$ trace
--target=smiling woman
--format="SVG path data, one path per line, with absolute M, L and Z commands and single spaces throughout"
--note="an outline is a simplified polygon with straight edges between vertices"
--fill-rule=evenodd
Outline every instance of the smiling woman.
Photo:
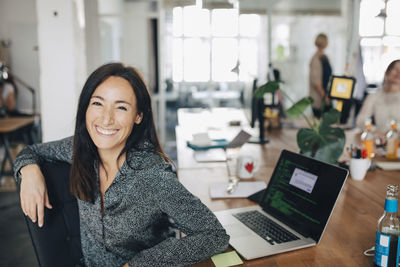
M 161 149 L 157 136 L 152 115 L 150 95 L 139 73 L 133 68 L 117 63 L 112 63 L 100 67 L 90 75 L 83 88 L 79 101 L 74 136 L 58 141 L 26 147 L 18 156 L 15 163 L 16 180 L 21 184 L 21 204 L 24 214 L 41 227 L 44 222 L 44 208 L 53 208 L 49 202 L 45 182 L 38 164 L 44 160 L 49 161 L 59 160 L 71 163 L 70 186 L 71 192 L 78 198 L 83 263 L 87 266 L 176 266 L 189 265 L 203 260 L 227 249 L 229 237 L 211 211 L 181 185 L 171 167 L 171 162 Z M 180 239 L 172 235 L 171 228 L 179 228 L 186 236 Z

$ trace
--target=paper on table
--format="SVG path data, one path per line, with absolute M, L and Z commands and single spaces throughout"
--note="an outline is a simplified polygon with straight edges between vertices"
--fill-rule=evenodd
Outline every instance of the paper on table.
M 222 162 L 227 160 L 225 159 L 227 159 L 225 150 L 221 148 L 218 148 L 214 149 L 205 150 L 195 151 L 194 153 L 194 157 L 197 162 Z
M 229 183 L 221 183 L 211 184 L 209 188 L 210 196 L 212 198 L 246 198 L 252 194 L 257 192 L 265 188 L 266 188 L 266 184 L 264 182 L 260 182 L 256 181 L 258 182 L 239 182 L 236 189 L 233 193 L 229 194 L 226 192 L 227 186 L 228 188 Z
M 216 267 L 225 267 L 238 265 L 243 264 L 243 262 L 236 252 L 237 251 L 233 251 L 229 252 L 216 255 L 212 257 L 211 258 Z
M 376 165 L 380 168 L 384 170 L 400 170 L 400 162 L 376 162 Z

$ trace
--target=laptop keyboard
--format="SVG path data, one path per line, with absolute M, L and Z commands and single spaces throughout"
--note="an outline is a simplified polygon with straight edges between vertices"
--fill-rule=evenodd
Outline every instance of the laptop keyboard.
M 233 216 L 243 223 L 272 245 L 278 244 L 295 240 L 298 240 L 299 238 L 282 227 L 258 211 L 254 210 L 255 211 L 250 211 L 233 214 Z

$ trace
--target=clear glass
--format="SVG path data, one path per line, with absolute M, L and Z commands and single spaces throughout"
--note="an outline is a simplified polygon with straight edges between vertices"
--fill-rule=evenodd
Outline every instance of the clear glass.
M 184 79 L 185 81 L 200 82 L 204 82 L 209 81 L 210 77 L 210 46 L 209 42 L 204 40 L 200 38 L 188 38 L 184 40 L 183 53 L 183 63 Z
M 391 122 L 391 129 L 387 132 L 386 137 L 387 141 L 386 146 L 386 158 L 391 159 L 397 159 L 397 156 L 399 144 L 399 135 L 397 129 L 397 125 L 395 121 L 393 119 Z
M 258 68 L 258 56 L 257 58 L 258 52 L 258 46 L 255 39 L 249 39 L 251 38 L 246 39 L 242 38 L 239 42 L 239 58 L 240 64 L 239 81 L 251 81 L 257 76 Z
M 373 158 L 375 155 L 375 144 L 374 146 L 375 141 L 375 137 L 371 130 L 372 128 L 372 124 L 371 119 L 367 119 L 364 124 L 365 126 L 363 131 L 361 135 L 361 141 L 363 145 L 363 149 L 365 149 L 368 158 Z
M 259 15 L 251 14 L 243 14 L 239 16 L 239 23 L 240 27 L 239 28 L 240 34 L 241 36 L 250 37 L 256 37 L 259 35 L 261 26 L 261 20 Z
M 183 39 L 181 38 L 176 38 L 173 40 L 172 51 L 172 71 L 173 79 L 175 82 L 179 82 L 183 80 Z
M 385 197 L 389 199 L 393 199 L 397 200 L 398 198 L 398 185 L 388 185 L 387 188 L 387 197 Z
M 399 28 L 400 22 L 400 18 L 399 14 L 400 6 L 400 1 L 396 0 L 391 0 L 387 2 L 387 7 L 386 12 L 387 10 L 386 25 L 386 34 L 391 35 L 400 35 L 400 26 Z
M 363 0 L 360 4 L 360 11 L 359 32 L 360 36 L 379 36 L 383 35 L 384 27 L 384 19 L 378 15 L 385 6 L 384 1 L 380 0 Z
M 384 67 L 381 63 L 381 58 L 383 51 L 382 39 L 378 38 L 362 38 L 360 43 L 362 51 L 364 62 L 363 69 L 366 79 L 367 83 L 375 83 L 379 84 L 382 80 L 384 75 Z
M 238 35 L 238 17 L 237 10 L 233 9 L 214 9 L 212 12 L 212 34 L 213 36 L 224 37 L 233 37 Z
M 237 175 L 236 166 L 237 168 L 237 159 L 240 148 L 229 148 L 231 149 L 226 149 L 227 161 L 226 161 L 228 176 L 228 181 L 229 183 L 227 188 L 227 192 L 232 194 L 235 190 L 240 179 Z
M 206 9 L 200 9 L 195 6 L 186 6 L 183 10 L 183 31 L 185 36 L 197 37 L 201 36 L 203 37 L 210 36 L 210 11 Z
M 237 39 L 233 38 L 214 38 L 212 41 L 212 80 L 217 81 L 233 81 L 237 80 L 237 76 L 235 73 L 231 72 L 232 68 L 236 65 L 238 57 L 237 54 L 238 46 Z
M 173 31 L 173 36 L 182 36 L 183 32 L 183 19 L 182 8 L 180 7 L 175 7 L 173 10 L 173 21 L 172 25 Z
M 290 33 L 291 27 L 290 23 L 286 22 L 281 22 L 276 24 L 277 25 L 273 27 L 272 32 L 272 49 L 275 51 L 272 56 L 274 60 L 282 60 L 289 57 L 290 55 L 290 40 L 291 36 Z
M 393 139 L 394 140 L 398 140 L 399 138 L 398 132 L 397 129 L 397 125 L 395 121 L 391 121 L 391 129 L 387 132 L 386 136 L 387 140 Z
M 243 14 L 239 16 L 236 9 L 213 9 L 215 10 L 202 9 L 197 6 L 175 7 L 166 19 L 171 25 L 169 31 L 165 33 L 170 35 L 170 40 L 167 40 L 170 53 L 167 60 L 167 73 L 171 74 L 174 82 L 203 82 L 216 81 L 220 82 L 247 81 L 252 81 L 258 73 L 259 57 L 259 48 L 261 21 L 261 16 L 253 14 Z M 240 72 L 238 74 L 231 71 L 239 63 Z
M 370 118 L 365 121 L 365 124 L 364 129 L 361 135 L 361 140 L 363 141 L 370 140 L 374 140 L 374 136 L 371 130 L 372 126 Z

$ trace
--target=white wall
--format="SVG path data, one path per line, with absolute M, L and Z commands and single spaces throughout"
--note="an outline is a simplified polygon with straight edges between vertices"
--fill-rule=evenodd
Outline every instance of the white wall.
M 98 0 L 98 6 L 100 37 L 100 50 L 101 57 L 100 59 L 102 63 L 121 61 L 121 45 L 123 36 L 122 29 L 123 24 L 122 21 L 122 15 L 124 8 L 124 4 L 123 0 Z
M 38 51 L 37 47 L 38 43 L 37 32 L 37 18 L 35 10 L 35 1 L 31 0 L 0 0 L 0 40 L 7 40 L 12 41 L 9 50 L 9 62 L 12 72 L 26 83 L 36 89 L 36 93 L 37 97 L 36 102 L 38 111 L 40 106 L 39 99 L 40 90 L 39 81 L 39 72 Z M 31 112 L 32 106 L 32 95 L 21 84 L 17 84 L 20 90 L 17 100 L 17 106 L 19 110 Z
M 38 28 L 38 36 L 40 51 L 39 59 L 40 67 L 41 101 L 42 104 L 41 109 L 43 136 L 43 142 L 59 139 L 73 134 L 74 130 L 74 120 L 76 113 L 76 109 L 78 96 L 87 75 L 86 70 L 86 60 L 84 41 L 84 26 L 78 19 L 82 11 L 81 6 L 77 1 L 51 0 L 37 0 Z
M 149 3 L 143 2 L 126 2 L 124 7 L 123 18 L 124 25 L 123 30 L 122 60 L 126 63 L 135 67 L 142 73 L 147 84 L 150 82 L 150 68 L 149 55 L 151 47 L 149 40 L 149 17 L 148 13 L 149 7 Z
M 161 85 L 159 89 L 159 95 L 152 95 L 153 113 L 160 141 L 164 145 L 166 133 L 165 114 L 165 105 L 163 81 L 166 77 L 163 77 L 163 69 L 159 69 L 159 82 L 155 78 L 153 59 L 153 44 L 151 28 L 151 19 L 157 18 L 159 29 L 158 35 L 159 47 L 159 63 L 162 67 L 163 58 L 165 51 L 163 45 L 163 35 L 165 34 L 161 28 L 163 23 L 163 16 L 154 8 L 154 4 L 150 1 L 126 1 L 124 4 L 123 18 L 122 47 L 121 60 L 127 64 L 136 67 L 141 73 L 151 93 L 157 82 Z
M 97 0 L 84 0 L 85 16 L 85 34 L 87 62 L 87 70 L 89 74 L 101 65 L 100 50 L 100 41 L 99 43 L 100 38 L 99 23 L 98 8 L 98 4 Z

